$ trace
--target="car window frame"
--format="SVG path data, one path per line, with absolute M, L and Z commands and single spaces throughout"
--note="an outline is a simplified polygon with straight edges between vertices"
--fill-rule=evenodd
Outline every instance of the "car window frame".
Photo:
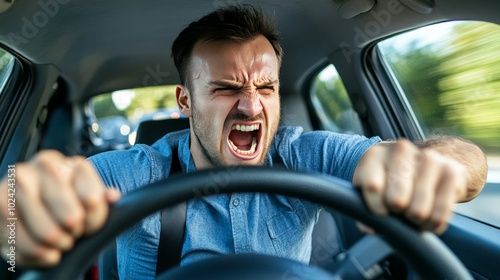
M 425 141 L 425 136 L 408 101 L 403 93 L 402 88 L 397 84 L 392 70 L 382 61 L 381 54 L 377 47 L 378 43 L 390 37 L 385 37 L 373 42 L 368 46 L 363 58 L 366 67 L 367 77 L 375 92 L 375 95 L 382 104 L 384 108 L 384 112 L 388 118 L 394 131 L 395 137 L 403 137 L 413 141 Z M 408 32 L 410 32 L 415 29 L 411 29 L 391 35 L 391 37 Z
M 10 49 L 4 46 L 0 45 L 0 48 L 9 53 L 14 57 L 14 64 L 11 71 L 10 76 L 7 80 L 5 85 L 2 90 L 2 94 L 0 94 L 0 156 L 1 162 L 0 166 L 1 170 L 7 170 L 6 166 L 17 160 L 22 160 L 21 155 L 17 155 L 17 158 L 11 158 L 6 156 L 8 149 L 21 117 L 24 109 L 27 104 L 29 89 L 33 81 L 32 71 L 29 63 Z M 0 172 L 0 176 L 4 176 L 4 171 Z
M 6 67 L 2 70 L 2 73 L 0 73 L 0 97 L 2 94 L 4 89 L 8 82 L 11 78 L 13 69 L 16 62 L 16 61 L 15 57 L 12 56 Z

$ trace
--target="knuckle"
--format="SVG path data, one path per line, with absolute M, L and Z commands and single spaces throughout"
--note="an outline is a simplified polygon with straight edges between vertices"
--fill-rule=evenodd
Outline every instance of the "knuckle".
M 37 247 L 33 252 L 31 255 L 27 256 L 28 259 L 32 259 L 34 263 L 35 266 L 54 266 L 58 264 L 59 263 L 62 256 L 62 252 L 56 249 L 49 249 L 41 247 Z
M 362 186 L 363 190 L 370 194 L 381 194 L 384 188 L 383 184 L 378 182 L 372 181 L 368 182 L 367 182 L 363 185 Z
M 90 162 L 85 161 L 77 165 L 74 170 L 74 174 L 72 178 L 72 182 L 81 197 L 86 197 L 92 195 L 98 195 L 97 199 L 100 199 L 100 196 L 104 194 L 105 187 L 103 182 Z
M 430 213 L 427 211 L 423 209 L 419 208 L 413 208 L 413 207 L 409 209 L 406 214 L 409 219 L 413 221 L 418 223 L 422 223 L 428 219 Z
M 32 167 L 27 163 L 19 163 L 17 164 L 16 165 L 16 173 L 18 174 L 17 179 L 18 181 L 22 181 L 22 179 L 27 178 L 29 178 L 35 173 Z
M 427 222 L 432 230 L 435 230 L 442 227 L 447 225 L 448 221 L 448 217 L 450 216 L 451 212 L 451 210 L 448 211 L 447 209 L 441 209 L 441 211 L 437 210 L 430 216 Z
M 45 161 L 50 161 L 63 159 L 64 157 L 62 154 L 55 150 L 40 150 L 33 159 L 34 162 Z
M 54 182 L 58 183 L 63 186 L 66 186 L 74 174 L 74 167 L 81 161 L 78 159 L 74 159 L 70 157 L 66 157 L 61 154 L 57 152 L 51 151 L 45 151 L 41 155 L 37 155 L 36 159 L 33 162 L 34 166 L 44 174 L 42 175 L 49 179 L 54 180 Z
M 81 166 L 82 166 L 93 169 L 92 165 L 87 161 L 85 157 L 81 156 L 73 156 L 69 158 L 68 157 L 69 164 L 70 164 L 72 168 L 78 168 Z
M 394 151 L 398 154 L 405 154 L 409 152 L 412 152 L 416 150 L 416 146 L 410 141 L 407 139 L 401 138 L 403 139 L 398 139 L 395 143 L 394 147 Z
M 39 262 L 43 262 L 45 257 L 46 257 L 48 251 L 50 251 L 51 250 L 43 246 L 38 244 L 32 244 L 29 248 L 19 247 L 19 250 L 18 255 L 16 259 L 19 263 L 20 264 L 31 265 L 35 264 Z
M 63 174 L 65 164 L 62 160 L 62 159 L 51 160 L 49 159 L 43 158 L 35 162 L 35 166 L 39 169 L 38 170 L 42 171 L 44 176 L 46 176 L 51 179 L 59 181 L 59 179 L 62 172 Z
M 105 202 L 104 196 L 103 193 L 99 192 L 98 193 L 94 192 L 92 193 L 86 193 L 84 197 L 82 198 L 82 202 L 88 210 L 96 210 L 101 208 Z
M 464 169 L 459 165 L 454 165 L 452 164 L 445 167 L 444 169 L 443 182 L 440 188 L 447 188 L 442 192 L 449 193 L 453 195 L 457 198 L 465 196 L 467 189 L 467 182 L 466 173 Z
M 46 230 L 46 231 L 38 233 L 35 237 L 38 241 L 48 245 L 55 246 L 62 237 L 62 233 L 60 229 L 55 226 L 53 226 Z
M 25 258 L 39 260 L 43 260 L 44 256 L 46 255 L 47 249 L 41 246 L 37 245 L 35 245 L 30 251 L 24 252 L 24 256 Z
M 38 193 L 38 189 L 37 184 L 33 182 L 32 178 L 37 178 L 36 172 L 32 168 L 32 167 L 25 163 L 21 163 L 16 165 L 17 173 L 16 179 L 17 181 L 16 188 L 21 196 L 24 195 L 29 196 L 33 196 Z
M 73 156 L 69 158 L 68 159 L 68 165 L 70 165 L 73 169 L 78 170 L 79 173 L 83 173 L 85 174 L 91 170 L 95 170 L 94 169 L 90 162 L 87 161 L 85 157 L 79 156 Z
M 45 244 L 51 248 L 51 250 L 69 250 L 73 245 L 74 241 L 72 237 L 71 237 L 60 229 L 56 228 L 41 236 L 39 240 L 39 244 Z
M 61 251 L 50 255 L 50 257 L 48 257 L 44 258 L 44 265 L 49 266 L 55 266 L 60 262 L 62 255 Z
M 390 208 L 394 210 L 399 211 L 406 209 L 408 206 L 408 200 L 405 198 L 401 196 L 391 196 L 386 199 L 386 202 Z
M 421 153 L 424 158 L 432 161 L 443 157 L 439 152 L 433 149 L 423 149 L 422 148 Z
M 74 207 L 76 208 L 71 211 L 68 211 L 63 217 L 61 222 L 62 226 L 72 231 L 73 230 L 80 227 L 84 224 L 85 218 L 84 212 L 83 209 Z
M 94 217 L 96 218 L 87 220 L 87 222 L 84 229 L 84 235 L 89 235 L 94 233 L 100 229 L 104 224 L 106 220 L 105 219 L 105 215 L 98 215 L 100 216 L 95 215 Z
M 425 166 L 431 166 L 436 164 L 436 152 L 433 151 L 428 149 L 424 149 L 419 152 L 419 161 L 420 165 Z

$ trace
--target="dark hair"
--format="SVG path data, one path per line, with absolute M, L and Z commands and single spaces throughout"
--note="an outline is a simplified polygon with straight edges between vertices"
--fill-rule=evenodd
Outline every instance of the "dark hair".
M 280 39 L 273 19 L 264 15 L 261 9 L 248 5 L 235 5 L 221 8 L 203 17 L 199 20 L 192 23 L 183 30 L 175 40 L 172 46 L 172 55 L 176 67 L 180 77 L 181 83 L 189 87 L 188 75 L 189 71 L 188 66 L 194 45 L 199 41 L 217 41 L 230 40 L 238 42 L 244 42 L 254 38 L 260 34 L 267 38 L 273 47 L 280 65 L 283 52 L 279 41 Z

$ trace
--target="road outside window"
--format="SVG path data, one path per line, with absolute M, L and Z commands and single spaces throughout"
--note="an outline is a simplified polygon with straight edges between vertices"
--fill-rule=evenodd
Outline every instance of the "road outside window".
M 474 142 L 480 146 L 487 156 L 489 168 L 488 183 L 481 195 L 471 202 L 458 205 L 457 212 L 500 227 L 500 212 L 493 211 L 500 202 L 500 26 L 495 24 L 480 22 L 455 21 L 447 22 L 418 29 L 380 42 L 377 47 L 383 62 L 389 69 L 392 78 L 399 88 L 402 99 L 407 101 L 408 109 L 414 115 L 424 137 L 435 135 L 450 135 L 461 136 Z

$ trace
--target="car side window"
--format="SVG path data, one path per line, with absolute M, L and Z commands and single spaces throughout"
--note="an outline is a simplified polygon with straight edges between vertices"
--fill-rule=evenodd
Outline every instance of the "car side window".
M 500 187 L 500 25 L 490 23 L 473 21 L 451 21 L 429 26 L 408 32 L 385 40 L 377 44 L 378 53 L 392 80 L 419 128 L 424 139 L 436 135 L 453 135 L 468 139 L 479 145 L 486 154 L 489 167 L 488 185 Z M 499 191 L 489 197 L 489 208 L 495 196 L 497 205 L 500 201 Z M 500 226 L 500 214 L 487 221 Z M 476 218 L 483 220 L 483 216 L 478 214 Z
M 15 59 L 11 54 L 0 48 L 0 96 L 1 96 L 6 85 L 12 73 L 13 67 L 14 67 Z
M 330 64 L 323 69 L 313 78 L 310 93 L 310 101 L 317 117 L 319 121 L 320 128 L 326 130 L 337 132 L 355 134 L 363 134 L 362 126 L 357 113 L 354 110 L 352 104 L 342 81 L 334 65 Z

